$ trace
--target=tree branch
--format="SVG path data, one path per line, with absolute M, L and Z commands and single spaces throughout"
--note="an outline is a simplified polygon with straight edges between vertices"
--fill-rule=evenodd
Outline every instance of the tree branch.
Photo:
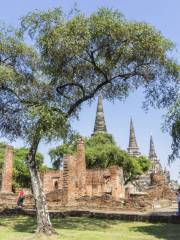
M 59 94 L 64 96 L 64 92 L 66 87 L 73 86 L 78 87 L 81 91 L 83 95 L 84 98 L 85 94 L 85 91 L 83 85 L 79 84 L 80 83 L 76 83 L 70 82 L 72 83 L 63 84 L 65 85 L 59 86 L 57 87 L 56 90 Z
M 105 81 L 98 85 L 90 94 L 86 95 L 79 99 L 73 104 L 72 105 L 67 112 L 67 117 L 69 117 L 79 105 L 85 101 L 90 99 L 94 97 L 94 96 L 98 91 L 100 89 L 105 85 L 108 83 L 110 83 L 110 81 L 106 80 L 108 81 Z

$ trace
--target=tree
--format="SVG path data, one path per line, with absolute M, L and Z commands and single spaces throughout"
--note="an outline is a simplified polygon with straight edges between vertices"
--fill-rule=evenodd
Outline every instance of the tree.
M 27 188 L 31 187 L 31 181 L 29 171 L 25 162 L 28 151 L 28 149 L 24 148 L 14 148 L 13 153 L 14 151 L 13 160 L 13 187 L 14 189 L 19 188 Z M 6 146 L 6 144 L 2 143 L 0 143 L 0 175 L 2 172 L 5 154 Z M 46 169 L 45 165 L 43 165 L 43 158 L 42 154 L 38 152 L 36 156 L 36 159 L 38 166 L 39 171 L 42 172 Z
M 169 161 L 171 162 L 175 160 L 176 158 L 180 158 L 180 94 L 175 103 L 170 106 L 168 112 L 166 116 L 165 121 L 164 129 L 169 132 L 172 138 L 172 143 L 171 148 L 172 146 L 172 152 L 169 157 Z
M 31 12 L 21 20 L 20 31 L 9 31 L 2 29 L 0 35 L 0 127 L 2 135 L 10 138 L 21 137 L 28 143 L 29 151 L 26 161 L 30 172 L 37 212 L 38 232 L 49 234 L 54 233 L 48 214 L 45 196 L 43 192 L 35 157 L 40 141 L 66 137 L 70 129 L 70 121 L 73 117 L 77 117 L 83 102 L 92 102 L 99 91 L 107 100 L 124 99 L 131 92 L 140 87 L 145 87 L 145 97 L 152 103 L 156 102 L 159 107 L 164 100 L 169 104 L 174 101 L 179 82 L 177 81 L 179 72 L 176 62 L 170 57 L 174 47 L 173 43 L 163 37 L 161 33 L 148 24 L 128 21 L 117 11 L 106 9 L 101 9 L 89 16 L 78 13 L 73 16 L 66 18 L 60 9 L 55 9 L 45 12 Z M 31 41 L 25 42 L 29 35 Z
M 85 138 L 85 146 L 86 164 L 87 168 L 107 168 L 111 166 L 115 165 L 119 166 L 123 168 L 125 184 L 136 179 L 145 172 L 147 171 L 150 166 L 150 161 L 146 157 L 142 156 L 138 157 L 138 158 L 130 156 L 128 153 L 120 149 L 115 142 L 111 134 L 100 133 L 96 134 L 89 138 Z M 52 163 L 54 168 L 57 169 L 63 164 L 63 157 L 67 154 L 76 154 L 76 141 L 64 144 L 50 150 L 50 155 Z M 77 134 L 76 140 L 77 140 L 79 136 Z
M 43 233 L 50 234 L 54 232 L 50 220 L 44 193 L 42 191 L 42 185 L 38 169 L 38 165 L 36 159 L 37 148 L 41 139 L 49 141 L 48 140 L 52 137 L 62 136 L 66 129 L 64 117 L 62 114 L 58 115 L 59 113 L 54 105 L 52 106 L 51 98 L 53 94 L 52 87 L 47 85 L 46 80 L 39 76 L 38 55 L 32 47 L 28 47 L 20 36 L 16 31 L 10 31 L 2 29 L 0 35 L 0 113 L 1 133 L 2 135 L 11 139 L 19 138 L 23 138 L 29 148 L 26 158 L 26 162 L 28 166 L 31 178 L 31 183 L 36 206 L 38 226 L 37 231 Z M 48 93 L 45 91 L 46 87 L 48 87 Z

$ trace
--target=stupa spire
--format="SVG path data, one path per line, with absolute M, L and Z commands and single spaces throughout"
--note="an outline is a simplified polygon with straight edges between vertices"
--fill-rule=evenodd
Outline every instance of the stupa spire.
M 102 96 L 99 96 L 98 98 L 98 102 L 97 107 L 96 116 L 94 128 L 94 133 L 92 134 L 99 133 L 103 133 L 107 132 L 105 120 L 104 116 L 103 105 L 102 100 Z
M 157 156 L 155 150 L 153 139 L 152 135 L 151 133 L 150 140 L 150 144 L 149 155 L 149 159 L 152 160 L 157 160 Z
M 139 148 L 136 140 L 135 132 L 132 119 L 131 117 L 130 124 L 130 131 L 129 140 L 128 153 L 133 156 L 137 156 L 136 157 L 140 156 Z

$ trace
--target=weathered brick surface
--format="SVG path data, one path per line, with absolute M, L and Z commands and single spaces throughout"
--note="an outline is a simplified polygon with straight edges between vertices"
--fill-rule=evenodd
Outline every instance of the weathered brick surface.
M 3 168 L 2 178 L 1 191 L 2 192 L 7 193 L 11 193 L 12 191 L 12 185 L 13 169 L 13 148 L 12 146 L 8 146 L 6 147 L 5 158 Z
M 148 197 L 150 201 L 153 200 L 166 199 L 171 201 L 176 200 L 176 193 L 170 189 L 171 188 L 167 185 L 163 184 L 161 185 L 157 185 L 149 187 L 150 188 L 146 190 L 146 191 L 148 195 Z
M 110 183 L 111 178 L 109 169 L 104 170 L 102 169 L 98 169 L 94 170 L 87 170 L 86 175 L 86 195 L 91 196 L 100 196 L 103 194 L 107 193 L 111 194 L 112 190 L 112 187 Z
M 151 185 L 160 185 L 168 183 L 166 181 L 166 177 L 163 173 L 159 172 L 160 173 L 152 173 L 150 177 L 151 179 Z
M 146 188 L 144 194 L 143 193 L 139 194 L 134 193 L 134 194 L 131 193 L 129 198 L 125 200 L 125 207 L 128 208 L 133 208 L 131 207 L 142 209 L 156 208 L 160 208 L 164 207 L 171 206 L 173 201 L 176 201 L 176 194 L 171 188 L 167 182 L 165 177 L 163 173 L 159 172 L 160 173 L 151 174 L 151 185 L 147 187 Z
M 74 156 L 71 156 L 69 155 L 64 158 L 64 163 L 63 180 L 63 188 L 64 192 L 63 194 L 67 193 L 67 201 L 68 203 L 71 202 L 73 203 L 75 201 L 77 189 L 77 184 L 76 167 L 76 160 Z
M 87 170 L 86 177 L 86 192 L 88 196 L 101 196 L 105 194 L 107 194 L 112 195 L 114 199 L 119 200 L 120 198 L 124 198 L 124 185 L 123 174 L 122 169 L 116 166 L 107 169 Z
M 111 178 L 112 188 L 112 196 L 114 200 L 118 201 L 120 197 L 124 198 L 125 197 L 124 182 L 123 177 L 123 173 L 122 168 L 118 168 L 117 166 L 114 166 L 110 167 Z
M 77 146 L 76 161 L 76 167 L 75 165 L 76 171 L 77 184 L 78 190 L 78 195 L 80 196 L 84 196 L 86 193 L 86 169 L 85 152 L 85 148 L 83 139 L 79 139 L 77 142 Z
M 49 203 L 58 203 L 58 204 L 63 206 L 64 205 L 67 203 L 67 193 L 64 189 L 60 189 L 58 190 L 52 191 L 46 194 L 46 198 Z
M 113 210 L 122 210 L 124 207 L 124 200 L 118 199 L 118 201 L 115 201 L 112 196 L 108 194 L 103 194 L 105 195 L 98 196 L 94 196 L 90 197 L 86 196 L 82 197 L 77 200 L 79 208 L 92 209 L 96 209 Z
M 59 170 L 60 171 L 56 171 L 50 170 L 52 171 L 47 171 L 44 173 L 42 177 L 43 187 L 44 192 L 47 193 L 51 191 L 54 191 L 58 189 L 62 189 L 63 187 L 63 171 Z

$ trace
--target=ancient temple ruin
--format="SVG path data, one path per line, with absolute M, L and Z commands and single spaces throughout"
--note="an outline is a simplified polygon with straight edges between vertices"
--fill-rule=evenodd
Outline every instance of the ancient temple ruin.
M 67 202 L 72 202 L 82 197 L 88 197 L 108 195 L 112 197 L 113 200 L 117 201 L 121 198 L 125 198 L 125 193 L 123 173 L 123 169 L 117 166 L 112 166 L 106 169 L 86 169 L 85 152 L 85 148 L 83 139 L 79 139 L 77 143 L 77 151 L 75 156 L 71 156 L 69 155 L 65 156 L 64 161 L 64 169 L 62 170 L 52 172 L 50 171 L 43 174 L 43 186 L 45 193 L 47 193 L 57 189 L 62 190 L 63 194 L 67 194 Z
M 43 185 L 43 189 L 49 202 L 55 201 L 57 204 L 65 206 L 83 206 L 84 203 L 87 206 L 106 206 L 113 206 L 115 207 L 120 206 L 125 199 L 131 195 L 133 200 L 130 204 L 134 204 L 135 200 L 132 196 L 137 196 L 138 193 L 144 193 L 149 196 L 148 201 L 166 196 L 167 199 L 172 196 L 173 192 L 177 187 L 177 182 L 170 179 L 170 175 L 167 169 L 163 170 L 160 161 L 157 156 L 152 135 L 150 137 L 149 159 L 151 166 L 149 170 L 135 181 L 127 185 L 124 184 L 123 169 L 117 166 L 112 166 L 106 169 L 87 169 L 85 155 L 85 145 L 82 138 L 77 141 L 77 150 L 75 156 L 68 155 L 64 157 L 64 166 L 63 170 L 47 170 L 41 177 Z M 7 146 L 2 176 L 1 193 L 0 195 L 5 194 L 12 194 L 13 156 L 13 149 L 11 146 Z M 98 101 L 93 135 L 99 133 L 106 133 L 107 131 L 102 101 L 102 97 L 98 97 Z M 140 150 L 137 141 L 133 122 L 131 118 L 130 123 L 129 145 L 126 151 L 132 156 L 137 157 L 141 156 Z M 152 197 L 155 192 L 156 196 Z
M 117 200 L 121 198 L 125 198 L 125 193 L 127 189 L 131 193 L 143 192 L 152 186 L 152 180 L 153 176 L 157 174 L 161 175 L 167 185 L 169 185 L 174 191 L 177 187 L 177 182 L 170 180 L 170 173 L 166 170 L 163 171 L 160 161 L 158 158 L 156 153 L 152 135 L 150 137 L 149 159 L 151 164 L 150 168 L 147 173 L 142 175 L 134 182 L 124 186 L 123 175 L 123 170 L 115 166 L 108 169 L 104 169 L 92 170 L 86 169 L 85 158 L 85 147 L 83 142 L 77 142 L 77 152 L 76 156 L 66 156 L 64 160 L 64 170 L 46 172 L 43 177 L 44 189 L 46 193 L 58 189 L 63 189 L 64 187 L 63 183 L 66 182 L 67 169 L 71 169 L 71 176 L 73 180 L 71 182 L 75 181 L 76 183 L 72 188 L 76 193 L 76 198 L 78 197 L 87 196 L 91 197 L 96 196 L 102 196 L 106 194 L 112 195 L 113 199 Z M 100 95 L 98 99 L 94 130 L 92 135 L 99 133 L 106 133 L 107 131 L 103 107 L 102 98 Z M 134 126 L 132 118 L 131 117 L 130 122 L 129 147 L 128 145 L 127 151 L 131 156 L 137 157 L 141 156 L 140 150 L 137 143 Z

